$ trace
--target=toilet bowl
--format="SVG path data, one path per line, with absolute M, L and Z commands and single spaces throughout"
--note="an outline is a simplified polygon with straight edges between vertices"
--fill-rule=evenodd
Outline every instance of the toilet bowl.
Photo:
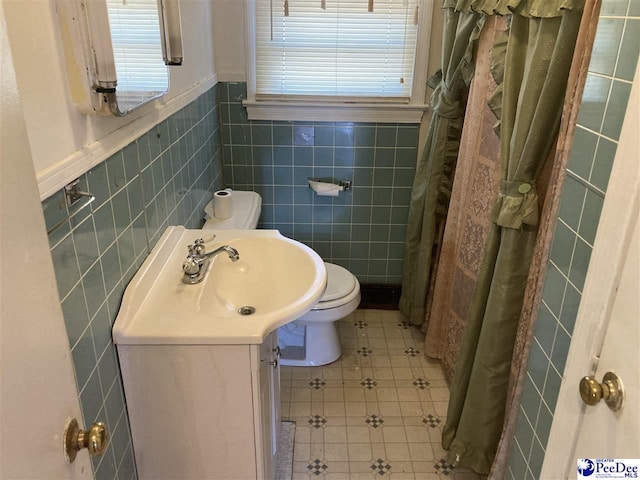
M 306 314 L 292 322 L 280 328 L 278 332 L 278 340 L 281 354 L 280 361 L 281 365 L 290 366 L 319 366 L 334 362 L 341 356 L 341 349 L 337 329 L 337 321 L 352 313 L 358 307 L 361 298 L 360 285 L 356 277 L 347 270 L 340 266 L 325 262 L 328 278 L 327 288 L 325 294 L 315 306 Z
M 327 270 L 327 288 L 324 295 L 311 311 L 278 330 L 279 345 L 281 354 L 280 363 L 287 366 L 318 366 L 333 362 L 341 356 L 341 349 L 337 332 L 336 322 L 353 312 L 360 303 L 360 285 L 356 277 L 343 267 L 325 262 Z M 260 215 L 262 199 L 258 193 L 247 191 L 233 191 L 233 215 L 225 219 L 216 218 L 212 200 L 205 208 L 205 222 L 202 228 L 206 230 L 256 229 Z

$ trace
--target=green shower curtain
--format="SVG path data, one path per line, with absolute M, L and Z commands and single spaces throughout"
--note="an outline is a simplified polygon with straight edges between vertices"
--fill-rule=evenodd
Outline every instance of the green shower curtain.
M 425 303 L 432 269 L 431 265 L 438 218 L 443 219 L 446 215 L 451 191 L 452 175 L 457 157 L 469 85 L 473 75 L 473 47 L 480 34 L 484 17 L 474 12 L 461 13 L 450 8 L 445 10 L 443 32 L 442 67 L 429 81 L 429 86 L 435 89 L 431 98 L 433 116 L 429 128 L 423 155 L 418 163 L 413 187 L 407 224 L 406 244 L 400 304 L 400 311 L 412 324 L 421 325 L 425 319 Z
M 539 209 L 536 180 L 554 146 L 560 123 L 566 86 L 574 50 L 584 0 L 533 0 L 520 2 L 516 0 L 446 0 L 445 5 L 493 14 L 513 12 L 507 46 L 501 97 L 492 99 L 492 105 L 501 104 L 501 182 L 499 194 L 493 209 L 484 255 L 470 309 L 454 378 L 452 382 L 447 421 L 443 429 L 443 447 L 449 450 L 449 462 L 471 468 L 481 474 L 489 474 L 502 430 L 512 354 L 532 253 L 536 238 Z

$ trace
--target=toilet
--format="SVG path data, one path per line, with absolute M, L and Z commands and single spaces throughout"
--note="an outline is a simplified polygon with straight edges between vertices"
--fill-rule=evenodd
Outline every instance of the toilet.
M 337 330 L 336 322 L 350 314 L 358 307 L 361 298 L 359 282 L 353 274 L 343 267 L 325 262 L 327 273 L 327 288 L 322 298 L 308 313 L 290 323 L 279 328 L 278 333 L 278 341 L 281 353 L 280 364 L 287 366 L 319 366 L 334 362 L 342 355 Z M 202 228 L 206 230 L 256 229 L 261 211 L 262 199 L 258 193 L 250 191 L 233 191 L 233 215 L 225 219 L 216 218 L 212 200 L 205 208 L 205 222 Z
M 294 321 L 279 328 L 278 333 L 278 339 L 281 355 L 281 365 L 294 366 L 319 366 L 334 362 L 341 356 L 341 348 L 336 326 L 336 322 L 356 310 L 360 302 L 360 285 L 357 279 L 351 272 L 340 266 L 325 262 L 328 277 L 327 288 L 324 295 L 316 305 L 306 314 Z
M 215 218 L 214 203 L 212 199 L 205 207 L 205 222 L 202 228 L 208 230 L 256 230 L 261 211 L 262 199 L 258 193 L 249 191 L 233 191 L 233 213 L 231 217 L 224 219 Z

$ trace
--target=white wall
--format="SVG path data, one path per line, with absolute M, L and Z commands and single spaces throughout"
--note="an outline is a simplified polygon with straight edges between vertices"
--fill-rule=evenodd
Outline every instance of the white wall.
M 181 0 L 185 59 L 183 67 L 171 67 L 170 94 L 124 118 L 104 117 L 83 114 L 77 111 L 71 100 L 67 83 L 66 66 L 55 8 L 55 0 L 5 0 L 5 12 L 9 39 L 13 52 L 17 80 L 23 103 L 24 115 L 41 196 L 45 198 L 66 183 L 102 161 L 175 111 L 187 104 L 200 93 L 215 84 L 213 37 L 213 3 L 217 0 Z
M 245 68 L 245 41 L 246 37 L 245 28 L 245 0 L 213 0 L 213 17 L 214 39 L 215 66 L 219 81 L 246 81 Z

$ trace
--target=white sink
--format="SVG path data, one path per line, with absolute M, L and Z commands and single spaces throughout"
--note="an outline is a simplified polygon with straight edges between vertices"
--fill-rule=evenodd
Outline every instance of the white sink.
M 309 247 L 282 236 L 277 230 L 239 230 L 215 231 L 187 230 L 182 227 L 169 227 L 126 289 L 122 304 L 113 329 L 114 343 L 136 345 L 145 344 L 261 344 L 270 332 L 308 312 L 321 299 L 326 287 L 327 275 L 323 260 Z M 216 238 L 206 244 L 206 251 L 210 252 L 222 245 L 229 245 L 238 250 L 240 259 L 233 263 L 225 253 L 213 257 L 203 281 L 195 286 L 182 283 L 182 265 L 188 253 L 187 246 L 195 240 L 215 232 Z

